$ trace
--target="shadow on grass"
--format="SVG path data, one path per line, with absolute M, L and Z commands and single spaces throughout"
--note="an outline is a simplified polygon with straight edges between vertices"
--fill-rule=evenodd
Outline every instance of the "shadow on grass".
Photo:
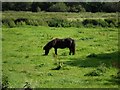
M 106 64 L 107 67 L 112 67 L 110 66 L 119 67 L 120 69 L 119 65 L 120 67 L 120 61 L 118 59 L 118 54 L 119 56 L 118 51 L 115 52 L 111 53 L 96 54 L 94 54 L 94 53 L 87 56 L 85 57 L 87 58 L 70 58 L 70 61 L 65 62 L 65 64 L 73 66 L 84 67 L 97 67 L 101 64 L 103 63 Z
M 98 71 L 98 67 L 103 64 L 105 64 L 105 67 L 109 67 L 107 68 L 112 67 L 118 68 L 119 72 L 115 72 L 117 73 L 116 75 L 112 75 L 110 79 L 106 80 L 107 82 L 103 84 L 106 85 L 112 85 L 110 84 L 115 85 L 120 85 L 120 62 L 119 58 L 120 52 L 116 51 L 117 52 L 110 53 L 96 54 L 91 54 L 87 56 L 84 58 L 69 58 L 72 60 L 65 62 L 65 64 L 73 66 L 82 67 L 86 68 L 89 67 L 87 68 L 91 67 L 95 67 L 96 69 L 96 71 Z M 93 72 L 89 72 L 86 74 L 84 75 L 94 76 L 96 76 L 92 74 L 96 73 L 94 74 L 99 74 L 98 72 L 92 71 Z M 99 69 L 103 70 L 105 68 L 103 67 Z M 105 73 L 104 71 L 102 75 Z

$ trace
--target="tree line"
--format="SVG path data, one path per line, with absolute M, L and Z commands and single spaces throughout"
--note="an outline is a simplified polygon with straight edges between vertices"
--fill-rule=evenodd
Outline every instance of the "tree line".
M 119 12 L 120 10 L 120 3 L 118 2 L 2 2 L 2 11 L 10 11 L 8 10 L 17 11 L 27 11 L 38 12 L 42 11 L 51 12 L 94 12 L 92 13 L 99 12 Z

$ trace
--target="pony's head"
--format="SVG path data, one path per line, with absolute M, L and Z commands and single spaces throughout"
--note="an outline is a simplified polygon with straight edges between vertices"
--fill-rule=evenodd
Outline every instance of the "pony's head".
M 49 48 L 46 44 L 43 48 L 44 51 L 45 49 L 45 55 L 48 55 L 50 49 Z
M 45 55 L 48 55 L 49 51 L 53 46 L 53 41 L 51 41 L 47 43 L 43 48 L 44 51 L 45 49 Z

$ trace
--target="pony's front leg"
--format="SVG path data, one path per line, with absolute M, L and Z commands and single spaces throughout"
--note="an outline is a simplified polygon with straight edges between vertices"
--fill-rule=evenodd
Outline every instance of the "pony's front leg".
M 69 55 L 71 55 L 71 51 L 72 52 L 70 48 L 69 47 L 69 52 L 70 50 Z
M 55 49 L 55 53 L 57 56 L 57 48 L 53 48 Z

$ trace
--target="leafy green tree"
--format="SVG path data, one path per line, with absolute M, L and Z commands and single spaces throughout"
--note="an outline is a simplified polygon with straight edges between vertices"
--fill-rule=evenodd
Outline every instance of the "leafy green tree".
M 15 2 L 14 7 L 15 10 L 18 11 L 29 11 L 31 8 L 31 4 L 33 3 L 29 2 Z
M 102 8 L 103 11 L 106 12 L 115 12 L 120 11 L 120 3 L 116 2 L 108 2 L 104 3 L 104 4 Z
M 91 12 L 95 13 L 93 12 L 116 12 L 120 11 L 120 3 L 118 2 L 2 2 L 2 11 L 14 10 L 17 11 L 30 11 L 34 12 L 43 11 L 58 12 L 80 12 L 82 11 Z
M 102 11 L 103 3 L 104 2 L 85 2 L 87 3 L 83 3 L 83 5 L 87 12 L 93 12 L 93 13 L 97 12 L 101 12 Z
M 75 6 L 75 5 L 71 7 L 70 10 L 72 12 L 85 12 L 85 9 L 80 5 Z
M 38 8 L 38 6 L 41 10 L 42 11 L 48 11 L 49 7 L 54 3 L 52 2 L 33 2 L 31 6 L 31 11 L 33 12 L 37 12 Z
M 38 13 L 39 11 L 40 13 L 41 9 L 38 5 L 37 10 Z
M 14 10 L 14 4 L 16 3 L 8 2 L 2 2 L 2 11 Z
M 61 2 L 59 2 L 57 3 L 52 5 L 49 9 L 49 11 L 56 12 L 67 12 L 68 10 L 68 8 L 65 3 Z

